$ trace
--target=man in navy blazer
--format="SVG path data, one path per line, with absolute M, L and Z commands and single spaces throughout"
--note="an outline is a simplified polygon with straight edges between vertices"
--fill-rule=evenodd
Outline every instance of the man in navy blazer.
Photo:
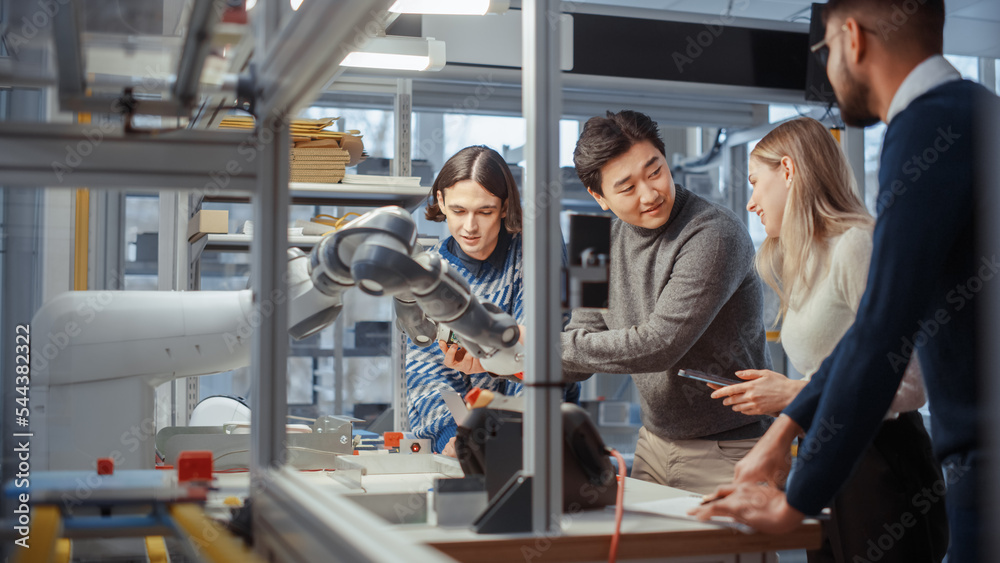
M 812 49 L 827 60 L 827 69 L 845 124 L 864 127 L 882 121 L 888 125 L 880 159 L 878 213 L 867 286 L 854 324 L 809 383 L 736 469 L 734 483 L 718 488 L 715 501 L 694 512 L 700 517 L 730 515 L 762 531 L 780 533 L 795 528 L 804 517 L 819 514 L 846 481 L 887 412 L 911 353 L 919 354 L 930 406 L 934 449 L 945 470 L 945 482 L 912 499 L 914 513 L 934 503 L 945 502 L 951 534 L 948 563 L 979 562 L 977 546 L 984 533 L 979 513 L 979 485 L 984 463 L 978 428 L 985 412 L 977 400 L 977 311 L 982 308 L 980 292 L 1000 271 L 994 248 L 977 247 L 974 195 L 977 113 L 973 106 L 997 103 L 997 98 L 980 85 L 966 80 L 942 57 L 944 0 L 830 0 L 825 9 L 825 38 Z M 869 553 L 853 554 L 865 560 L 881 560 L 901 533 L 924 533 L 907 527 L 912 518 L 887 519 L 885 537 L 873 537 Z M 794 470 L 789 476 L 791 441 L 804 432 Z M 788 476 L 786 492 L 778 489 Z

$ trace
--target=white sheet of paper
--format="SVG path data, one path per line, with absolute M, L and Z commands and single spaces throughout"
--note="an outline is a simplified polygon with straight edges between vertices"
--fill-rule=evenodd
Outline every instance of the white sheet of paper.
M 449 389 L 447 390 L 442 390 L 441 395 L 445 402 L 457 425 L 461 425 L 469 413 L 469 412 L 462 397 L 456 392 L 453 390 Z
M 666 499 L 633 503 L 629 503 L 624 506 L 625 510 L 629 511 L 653 514 L 692 521 L 699 521 L 686 513 L 690 510 L 700 505 L 702 501 L 701 496 L 684 496 Z M 729 517 L 713 517 L 708 523 L 733 528 L 745 533 L 755 533 L 752 528 Z

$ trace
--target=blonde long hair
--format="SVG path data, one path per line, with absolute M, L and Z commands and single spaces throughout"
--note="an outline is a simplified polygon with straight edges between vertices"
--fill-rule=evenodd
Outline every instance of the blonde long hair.
M 779 237 L 768 237 L 761 246 L 756 257 L 756 267 L 763 281 L 775 290 L 780 300 L 781 306 L 774 323 L 776 327 L 788 310 L 793 291 L 802 288 L 807 292 L 817 275 L 827 268 L 828 240 L 854 227 L 872 228 L 874 222 L 857 193 L 857 185 L 850 165 L 835 139 L 818 120 L 802 117 L 782 123 L 765 136 L 750 153 L 750 157 L 773 169 L 777 169 L 786 155 L 793 161 L 794 169 Z M 811 255 L 814 262 L 807 261 Z

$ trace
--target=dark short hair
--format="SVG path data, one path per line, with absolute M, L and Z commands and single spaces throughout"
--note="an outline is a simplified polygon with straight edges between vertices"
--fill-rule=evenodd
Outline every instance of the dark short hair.
M 578 176 L 585 187 L 603 196 L 601 169 L 607 162 L 627 152 L 634 145 L 643 141 L 648 141 L 665 157 L 665 147 L 659 133 L 657 124 L 648 116 L 639 112 L 628 110 L 624 110 L 617 113 L 607 112 L 606 117 L 594 117 L 588 120 L 574 150 L 574 162 Z
M 519 192 L 511 171 L 501 155 L 489 147 L 478 145 L 464 148 L 454 155 L 445 163 L 434 182 L 430 192 L 425 217 L 429 220 L 438 222 L 445 221 L 446 217 L 440 208 L 442 203 L 437 200 L 439 190 L 444 197 L 445 190 L 464 180 L 472 180 L 479 184 L 490 193 L 500 199 L 506 215 L 502 225 L 511 234 L 520 233 L 522 226 L 522 212 Z
M 925 0 L 906 2 L 898 0 L 829 0 L 823 10 L 824 24 L 832 15 L 843 18 L 854 17 L 891 50 L 902 49 L 909 50 L 915 47 L 932 54 L 939 54 L 943 52 L 943 31 L 945 20 L 945 8 L 943 0 Z

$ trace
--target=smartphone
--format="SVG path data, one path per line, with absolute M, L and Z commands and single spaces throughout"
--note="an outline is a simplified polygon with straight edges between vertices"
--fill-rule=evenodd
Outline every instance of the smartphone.
M 688 369 L 681 369 L 678 373 L 679 376 L 686 377 L 700 381 L 714 384 L 722 386 L 726 386 L 741 383 L 741 380 L 733 379 L 707 373 L 696 370 Z

